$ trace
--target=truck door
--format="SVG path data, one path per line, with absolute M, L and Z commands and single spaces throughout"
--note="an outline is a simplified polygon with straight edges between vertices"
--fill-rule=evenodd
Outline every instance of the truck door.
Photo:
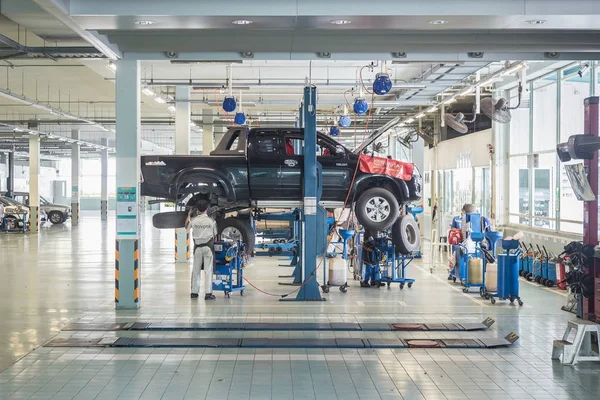
M 279 177 L 281 160 L 279 151 L 280 147 L 279 135 L 276 130 L 267 130 L 255 130 L 248 139 L 248 164 L 250 193 L 253 200 L 279 200 L 279 196 L 281 191 L 279 185 Z
M 346 198 L 352 179 L 354 173 L 355 163 L 351 163 L 348 155 L 342 146 L 336 145 L 336 142 L 319 137 L 317 141 L 319 152 L 317 159 L 322 166 L 322 174 L 323 184 L 322 201 L 328 201 L 343 202 Z
M 283 140 L 281 151 L 281 171 L 280 175 L 281 197 L 282 200 L 298 201 L 303 199 L 303 181 L 304 155 L 303 157 L 304 143 L 303 134 L 300 129 L 295 131 L 288 131 L 282 136 Z

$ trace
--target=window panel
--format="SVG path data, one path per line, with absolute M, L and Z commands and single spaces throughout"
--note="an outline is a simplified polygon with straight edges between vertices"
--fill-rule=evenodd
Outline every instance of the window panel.
M 537 228 L 552 229 L 556 228 L 555 218 L 556 168 L 557 159 L 555 154 L 551 153 L 550 154 L 534 155 L 538 160 L 534 162 L 534 184 L 533 201 L 534 205 L 533 214 L 534 215 L 533 226 Z
M 567 175 L 565 169 L 565 165 L 581 163 L 581 160 L 573 160 L 566 163 L 561 163 L 560 170 L 560 217 L 561 221 L 560 228 L 563 231 L 574 233 L 582 233 L 583 229 L 583 202 L 577 199 L 572 189 Z M 577 221 L 580 223 L 564 222 L 562 220 L 571 221 Z
M 561 142 L 566 142 L 571 135 L 583 133 L 584 125 L 584 99 L 590 96 L 590 86 L 589 81 L 590 77 L 589 71 L 580 78 L 577 74 L 561 82 L 561 98 L 560 105 L 561 109 L 560 134 Z
M 533 103 L 533 148 L 534 152 L 554 149 L 556 145 L 557 99 L 557 94 L 556 73 L 550 76 L 534 82 Z
M 527 156 L 516 156 L 510 158 L 509 202 L 509 214 L 518 214 L 529 215 L 529 173 L 527 161 Z M 529 218 L 522 217 L 518 217 L 514 223 L 529 224 Z M 516 219 L 511 218 L 511 222 Z
M 530 135 L 529 121 L 530 123 L 529 108 L 518 108 L 511 111 L 512 118 L 510 124 L 510 154 L 523 154 L 529 152 Z M 510 92 L 511 94 L 510 105 L 512 106 L 518 104 L 518 94 L 516 90 L 514 90 Z M 526 100 L 526 96 L 530 94 L 525 90 L 523 90 L 522 96 L 522 102 Z

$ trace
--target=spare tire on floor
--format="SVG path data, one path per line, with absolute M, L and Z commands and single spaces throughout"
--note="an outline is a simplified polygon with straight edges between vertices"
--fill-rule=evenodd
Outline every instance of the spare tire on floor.
M 233 217 L 217 220 L 217 227 L 220 240 L 233 242 L 234 241 L 240 241 L 246 245 L 246 253 L 250 254 L 254 251 L 255 239 L 255 233 L 248 220 Z
M 409 214 L 399 217 L 392 226 L 392 241 L 398 254 L 406 255 L 418 250 L 420 246 L 420 233 L 419 228 L 412 214 Z

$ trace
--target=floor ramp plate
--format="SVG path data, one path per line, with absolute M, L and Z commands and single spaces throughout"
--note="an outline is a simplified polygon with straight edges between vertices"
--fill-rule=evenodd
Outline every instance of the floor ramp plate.
M 519 339 L 518 335 L 512 333 L 503 338 L 473 339 L 398 339 L 369 339 L 347 338 L 328 339 L 312 338 L 249 338 L 245 339 L 225 338 L 136 338 L 114 337 L 90 339 L 86 338 L 56 338 L 44 345 L 46 347 L 89 347 L 146 348 L 292 348 L 316 348 L 320 349 L 331 348 L 436 348 L 492 348 L 512 345 Z
M 221 339 L 217 338 L 176 338 L 172 339 L 166 338 L 119 338 L 111 347 L 139 347 L 162 348 L 239 348 L 241 339 L 231 339 L 225 338 Z
M 126 323 L 72 323 L 61 329 L 64 331 L 112 331 L 127 330 L 131 328 L 135 323 L 128 322 Z
M 144 330 L 158 331 L 162 330 L 167 331 L 207 331 L 230 330 L 237 331 L 244 330 L 245 324 L 243 323 L 219 323 L 202 322 L 198 323 L 150 323 L 148 327 Z
M 256 338 L 255 338 L 241 339 L 241 347 L 244 348 L 337 348 L 339 347 L 335 339 L 313 339 L 309 338 L 287 339 Z
M 375 348 L 407 348 L 407 343 L 400 339 L 367 339 L 368 347 Z

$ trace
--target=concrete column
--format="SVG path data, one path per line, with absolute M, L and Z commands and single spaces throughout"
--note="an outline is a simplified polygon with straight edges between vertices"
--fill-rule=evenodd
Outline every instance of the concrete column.
M 40 163 L 40 136 L 31 134 L 29 137 L 29 202 L 30 214 L 29 218 L 30 222 L 30 231 L 34 233 L 39 233 L 39 185 Z
M 14 145 L 12 151 L 8 153 L 8 158 L 7 181 L 7 195 L 8 197 L 12 197 L 12 193 L 14 192 L 15 183 L 14 185 L 15 173 L 15 166 Z
M 71 209 L 72 213 L 71 222 L 72 226 L 76 226 L 79 224 L 80 210 L 79 181 L 80 183 L 80 145 L 77 143 L 73 143 L 72 146 L 71 161 L 72 177 L 71 182 L 72 186 L 71 195 Z M 72 130 L 71 135 L 72 139 L 79 139 L 80 130 Z
M 175 101 L 176 101 L 175 122 L 175 155 L 190 155 L 190 132 L 191 126 L 190 122 L 191 114 L 191 110 L 190 95 L 191 91 L 189 86 L 176 86 Z M 190 258 L 190 232 L 185 228 L 180 228 L 175 230 L 175 260 L 179 263 L 188 263 Z
M 214 126 L 214 141 L 215 147 L 218 145 L 227 131 L 228 128 L 225 126 L 218 126 L 220 127 Z
M 213 110 L 209 109 L 204 109 L 203 111 L 202 126 L 203 130 L 202 137 L 202 154 L 207 155 L 214 150 L 214 119 Z
M 510 176 L 509 171 L 510 162 L 509 155 L 510 124 L 503 124 L 492 121 L 492 144 L 494 147 L 491 157 L 491 167 L 490 171 L 491 183 L 490 219 L 494 229 L 499 226 L 506 225 L 509 221 L 509 189 L 508 180 Z M 510 93 L 506 90 L 492 92 L 496 101 L 499 97 L 510 98 Z
M 101 220 L 107 220 L 108 212 L 108 149 L 101 150 L 101 216 Z M 108 138 L 102 138 L 100 143 L 104 146 L 108 146 Z
M 116 235 L 115 270 L 115 303 L 117 309 L 135 309 L 140 307 L 141 301 L 141 247 L 137 197 L 139 196 L 138 185 L 140 177 L 140 89 L 139 60 L 118 60 L 116 74 L 116 180 L 117 206 Z

